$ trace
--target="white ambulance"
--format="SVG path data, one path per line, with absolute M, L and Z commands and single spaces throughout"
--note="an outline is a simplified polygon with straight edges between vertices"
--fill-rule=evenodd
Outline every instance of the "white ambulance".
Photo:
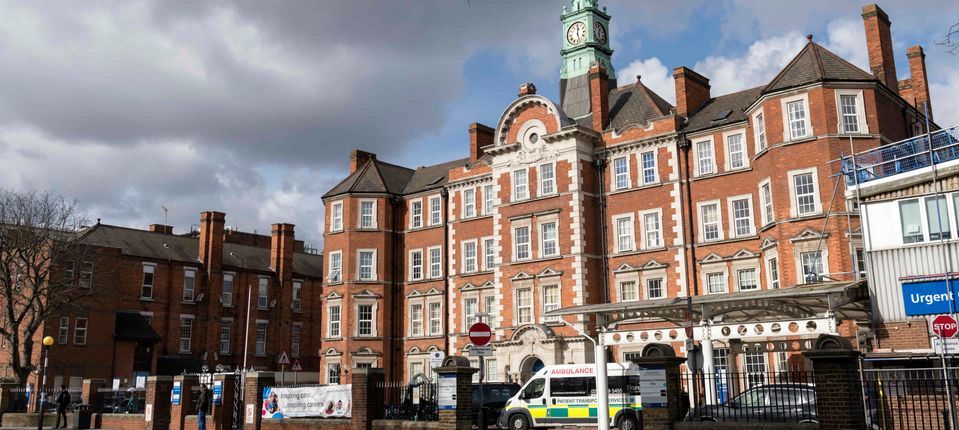
M 509 399 L 503 409 L 497 422 L 498 427 L 502 429 L 522 430 L 537 427 L 580 425 L 584 426 L 595 425 L 597 418 L 597 401 L 595 381 L 595 364 L 581 365 L 557 365 L 544 367 L 531 378 L 516 395 Z M 611 425 L 624 430 L 635 430 L 640 428 L 642 406 L 640 392 L 640 372 L 635 364 L 609 363 L 607 369 L 609 399 L 608 408 Z

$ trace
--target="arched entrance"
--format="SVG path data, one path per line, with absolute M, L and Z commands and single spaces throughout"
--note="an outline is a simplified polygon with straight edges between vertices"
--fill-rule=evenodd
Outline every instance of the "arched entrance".
M 534 355 L 525 358 L 521 366 L 520 379 L 519 383 L 523 384 L 527 381 L 537 372 L 542 369 L 545 365 L 541 359 Z

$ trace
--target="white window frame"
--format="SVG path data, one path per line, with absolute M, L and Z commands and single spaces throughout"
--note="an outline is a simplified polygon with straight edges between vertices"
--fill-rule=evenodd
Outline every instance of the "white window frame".
M 803 93 L 798 95 L 780 99 L 783 125 L 783 138 L 784 142 L 796 141 L 812 137 L 815 133 L 812 126 L 808 97 L 808 93 Z M 789 118 L 788 105 L 793 102 L 802 102 L 804 115 L 804 120 L 805 134 L 802 135 L 792 136 L 791 123 Z
M 840 134 L 869 134 L 868 125 L 866 122 L 865 107 L 864 99 L 862 90 L 842 89 L 836 89 L 835 93 L 838 129 Z M 854 132 L 850 132 L 846 130 L 844 120 L 844 114 L 842 111 L 842 96 L 852 96 L 855 98 L 857 123 L 859 130 Z
M 755 235 L 756 231 L 754 215 L 754 207 L 751 193 L 750 194 L 742 195 L 728 197 L 726 202 L 727 206 L 728 216 L 730 221 L 729 226 L 729 238 L 735 238 L 750 237 Z M 743 200 L 747 201 L 748 207 L 748 215 L 747 219 L 748 225 L 748 231 L 744 233 L 738 233 L 736 224 L 738 219 L 735 212 L 734 202 Z
M 641 300 L 640 285 L 639 279 L 635 277 L 631 277 L 631 278 L 618 281 L 620 296 L 620 302 L 637 301 Z M 632 285 L 629 291 L 635 294 L 635 296 L 631 298 L 627 298 L 627 293 L 626 295 L 628 285 Z
M 258 278 L 257 301 L 257 309 L 268 309 L 269 305 L 269 278 L 262 276 Z
M 529 184 L 529 174 L 526 168 L 513 170 L 511 173 L 511 184 L 512 186 L 511 201 L 521 201 L 530 199 Z M 522 172 L 523 183 L 521 184 L 517 182 L 517 175 Z
M 302 334 L 303 324 L 302 322 L 293 322 L 291 328 L 291 339 L 290 356 L 296 358 L 300 357 L 300 347 Z
M 337 302 L 328 304 L 327 309 L 327 338 L 342 338 L 342 305 L 340 301 Z M 337 311 L 333 311 L 334 307 Z M 334 313 L 336 318 L 334 320 Z
M 359 229 L 363 229 L 368 230 L 377 228 L 377 199 L 358 199 L 358 205 L 357 224 Z M 371 222 L 368 226 L 363 224 L 363 205 L 366 203 L 370 203 L 372 208 L 370 216 L 371 218 Z
M 760 109 L 752 114 L 753 134 L 754 134 L 755 150 L 757 154 L 765 150 L 769 147 L 768 135 L 766 128 L 765 120 L 766 118 L 763 109 Z
M 484 210 L 484 215 L 491 215 L 493 211 L 494 202 L 494 198 L 493 185 L 485 185 L 483 188 Z
M 761 205 L 760 212 L 763 227 L 775 221 L 775 212 L 774 199 L 772 190 L 771 179 L 767 177 L 759 183 L 758 188 Z M 769 190 L 768 195 L 765 193 L 764 188 Z
M 86 345 L 88 341 L 89 323 L 88 318 L 84 317 L 78 317 L 74 319 L 74 328 L 73 345 Z
M 142 267 L 143 272 L 142 272 L 140 296 L 140 300 L 153 300 L 156 282 L 156 264 L 143 262 Z M 146 276 L 149 272 L 151 279 L 149 285 L 146 282 Z M 149 289 L 149 294 L 145 294 L 146 289 Z
M 614 253 L 624 253 L 636 251 L 635 230 L 635 221 L 632 213 L 620 214 L 612 216 L 612 222 L 614 234 Z M 628 234 L 624 234 L 620 228 L 620 220 L 627 220 L 627 224 L 630 230 Z M 627 239 L 629 243 L 624 243 L 624 239 Z
M 513 245 L 513 261 L 521 261 L 530 260 L 533 258 L 532 249 L 532 230 L 530 224 L 527 223 L 522 225 L 514 225 L 512 228 L 513 235 L 512 239 Z M 523 229 L 526 229 L 526 240 L 522 244 L 519 240 L 519 236 L 518 231 Z M 520 255 L 521 244 L 525 246 L 525 256 Z
M 728 292 L 728 275 L 725 270 L 715 271 L 708 271 L 704 270 L 704 282 L 707 295 L 708 294 L 723 294 Z M 723 289 L 720 291 L 713 291 L 710 281 L 712 277 L 718 275 L 721 279 L 722 283 L 721 284 Z
M 426 254 L 429 260 L 429 279 L 438 279 L 443 277 L 443 272 L 442 268 L 443 264 L 442 258 L 442 248 L 438 246 L 427 248 Z M 434 262 L 433 257 L 435 252 L 438 260 Z
M 423 199 L 417 199 L 409 201 L 410 207 L 410 228 L 413 229 L 421 228 L 424 226 L 423 219 L 423 214 L 424 210 L 423 205 Z
M 559 322 L 560 317 L 556 316 L 546 316 L 545 313 L 561 307 L 562 299 L 562 290 L 560 284 L 556 283 L 557 284 L 547 284 L 542 287 L 543 317 L 542 319 L 543 323 L 550 323 Z M 547 289 L 555 288 L 556 295 L 555 296 L 556 302 L 548 301 L 551 296 L 547 293 Z
M 427 314 L 426 314 L 429 333 L 430 336 L 443 336 L 443 303 L 440 301 L 428 301 L 426 308 Z M 434 313 L 434 308 L 436 312 Z
M 291 297 L 291 309 L 295 312 L 300 312 L 302 309 L 302 280 L 293 280 L 292 284 Z
M 461 195 L 463 202 L 463 208 L 461 216 L 464 218 L 472 218 L 476 216 L 476 188 L 470 188 L 462 191 Z
M 409 304 L 410 308 L 409 315 L 410 320 L 409 337 L 422 337 L 424 334 L 424 303 L 419 302 Z
M 57 344 L 61 345 L 65 345 L 69 343 L 70 317 L 64 316 L 60 317 L 60 321 L 58 331 Z
M 360 281 L 377 281 L 377 249 L 359 249 L 357 252 L 357 267 L 356 278 Z M 371 253 L 372 255 L 370 273 L 371 273 L 370 277 L 364 278 L 362 275 L 364 267 L 361 256 L 365 253 Z
M 639 181 L 644 185 L 650 185 L 658 183 L 660 181 L 658 169 L 658 162 L 657 157 L 658 153 L 658 149 L 652 149 L 654 150 L 641 152 L 637 157 L 640 176 Z M 646 167 L 644 157 L 651 154 L 652 166 L 650 167 Z M 647 172 L 651 169 L 652 175 L 652 180 L 647 180 Z
M 183 289 L 182 299 L 183 303 L 194 303 L 196 298 L 196 270 L 192 268 L 184 268 Z M 191 285 L 189 289 L 187 288 L 188 284 Z
M 721 241 L 725 239 L 723 226 L 722 207 L 720 200 L 710 200 L 708 201 L 697 202 L 698 225 L 699 233 L 699 242 L 701 243 Z M 706 222 L 704 214 L 704 208 L 715 204 L 717 218 L 716 223 L 717 238 L 709 239 L 706 238 Z
M 266 356 L 266 348 L 269 326 L 269 320 L 258 319 L 255 321 L 254 332 L 255 343 L 254 356 Z M 263 336 L 262 341 L 259 335 L 261 327 L 262 327 Z
M 741 267 L 741 268 L 735 268 L 737 288 L 737 291 L 755 291 L 761 289 L 759 282 L 758 270 L 753 267 Z M 743 289 L 743 276 L 744 272 L 752 272 L 752 276 L 753 288 Z
M 479 255 L 478 242 L 476 239 L 462 241 L 462 254 L 461 271 L 464 273 L 474 273 L 479 270 L 478 263 L 478 253 Z M 467 249 L 472 248 L 472 256 L 471 258 Z
M 822 269 L 821 275 L 829 275 L 828 258 L 828 249 L 824 248 L 822 249 L 816 249 L 812 248 L 806 249 L 801 248 L 796 250 L 796 266 L 797 284 L 800 285 L 810 283 L 818 282 L 818 280 L 812 281 L 807 281 L 806 279 L 805 268 L 802 259 L 802 254 L 819 252 Z
M 330 233 L 343 231 L 343 207 L 344 209 L 343 201 L 337 201 L 332 203 L 331 204 L 331 214 Z
M 178 329 L 178 352 L 181 354 L 189 354 L 192 350 L 192 337 L 194 329 L 194 315 L 180 315 L 180 325 Z M 184 338 L 184 330 L 188 326 L 184 324 L 185 321 L 189 321 L 189 335 Z
M 820 194 L 818 171 L 818 167 L 811 167 L 811 168 L 792 170 L 787 173 L 789 183 L 790 205 L 790 213 L 791 217 L 796 218 L 802 216 L 814 216 L 822 213 L 822 201 Z M 802 214 L 799 214 L 798 198 L 796 188 L 795 177 L 803 174 L 812 174 L 812 178 L 814 205 L 814 212 Z
M 737 130 L 729 131 L 723 133 L 723 138 L 725 154 L 724 166 L 726 171 L 731 171 L 747 169 L 750 167 L 750 160 L 749 156 L 745 129 L 739 129 Z M 738 135 L 741 140 L 740 146 L 742 155 L 741 154 L 742 166 L 734 167 L 732 164 L 732 154 L 730 142 L 730 138 Z
M 638 218 L 640 221 L 640 226 L 642 231 L 641 238 L 641 249 L 645 250 L 652 249 L 657 249 L 665 247 L 665 243 L 663 235 L 662 212 L 661 208 L 650 210 L 638 212 Z M 647 216 L 654 216 L 656 220 L 656 224 L 657 228 L 655 230 L 649 229 L 649 225 L 647 222 Z M 651 243 L 650 238 L 650 233 L 655 233 L 656 239 L 656 243 Z
M 494 269 L 496 265 L 495 261 L 496 251 L 495 239 L 491 237 L 483 238 L 483 250 L 484 256 L 483 263 L 483 270 L 490 271 Z
M 657 276 L 653 276 L 655 277 L 644 278 L 643 289 L 646 294 L 646 300 L 665 298 L 667 295 L 665 277 Z M 659 282 L 659 289 L 660 291 L 659 295 L 654 296 L 651 294 L 650 283 L 651 281 L 655 281 Z
M 440 196 L 433 196 L 428 199 L 430 207 L 430 225 L 432 226 L 441 225 L 443 221 L 442 220 L 442 201 Z
M 330 251 L 328 255 L 330 263 L 327 276 L 327 283 L 337 283 L 342 282 L 343 278 L 342 264 L 343 262 L 341 250 Z M 338 264 L 334 264 L 335 261 Z
M 534 304 L 533 290 L 532 285 L 520 288 L 516 288 L 515 297 L 516 311 L 515 318 L 517 326 L 525 324 L 531 324 L 536 320 L 533 312 Z M 520 301 L 520 296 L 525 293 L 529 295 L 529 303 L 524 305 Z M 528 310 L 529 316 L 527 320 L 522 317 L 522 310 Z
M 363 300 L 361 301 L 357 301 L 354 306 L 355 316 L 356 314 L 355 336 L 360 337 L 377 337 L 377 331 L 376 322 L 377 318 L 377 304 L 375 300 Z M 370 306 L 371 310 L 370 329 L 370 334 L 360 334 L 361 326 L 360 306 Z
M 765 260 L 767 283 L 769 289 L 777 289 L 781 288 L 781 272 L 779 266 L 779 261 L 778 254 L 765 257 Z
M 543 196 L 556 194 L 558 192 L 556 178 L 556 163 L 545 163 L 539 165 L 537 168 L 537 174 L 539 185 L 539 195 Z M 544 174 L 544 167 L 549 167 L 551 175 L 548 179 Z M 550 189 L 547 190 L 547 182 L 549 183 Z
M 410 281 L 418 281 L 423 280 L 425 276 L 424 267 L 425 267 L 423 249 L 419 247 L 419 249 L 410 250 L 408 254 L 409 258 L 409 277 Z M 419 265 L 416 264 L 417 255 L 419 259 Z
M 703 176 L 717 173 L 716 156 L 714 143 L 712 137 L 695 141 L 693 145 L 693 150 L 695 151 L 696 167 L 696 176 Z M 703 171 L 704 164 L 703 162 L 705 158 L 699 148 L 709 148 L 709 154 L 708 165 L 709 171 Z
M 236 274 L 232 272 L 224 272 L 223 277 L 223 283 L 221 289 L 220 302 L 223 307 L 233 307 L 233 296 L 236 289 Z M 230 286 L 228 292 L 227 288 L 228 283 Z
M 474 295 L 470 297 L 463 297 L 463 327 L 467 328 L 474 323 L 480 321 L 474 315 L 479 312 L 480 297 Z M 473 309 L 470 309 L 470 302 L 474 305 Z
M 541 258 L 552 257 L 560 255 L 559 244 L 559 223 L 556 221 L 545 222 L 539 223 L 539 242 L 540 247 L 539 252 Z M 549 242 L 552 242 L 552 252 L 549 252 L 549 245 L 548 240 L 546 237 L 546 227 L 551 225 L 554 231 L 553 238 Z
M 630 168 L 630 158 L 628 154 L 623 156 L 613 158 L 611 163 L 612 177 L 612 187 L 614 191 L 629 189 L 631 187 Z M 621 159 L 626 170 L 623 172 L 617 172 L 617 164 Z M 623 179 L 622 183 L 620 183 L 620 179 Z
M 219 355 L 228 355 L 231 353 L 232 341 L 232 330 L 233 318 L 229 317 L 223 317 L 220 321 L 220 329 L 218 335 L 218 343 L 217 347 Z

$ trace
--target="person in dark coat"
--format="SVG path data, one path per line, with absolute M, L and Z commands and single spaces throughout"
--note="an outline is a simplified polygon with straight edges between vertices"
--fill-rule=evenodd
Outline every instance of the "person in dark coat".
M 201 384 L 200 392 L 197 398 L 196 404 L 197 410 L 197 414 L 198 430 L 206 430 L 206 414 L 210 407 L 212 402 L 212 395 L 206 384 Z
M 60 390 L 58 394 L 56 399 L 57 411 L 57 419 L 55 428 L 67 428 L 68 421 L 67 423 L 66 411 L 71 401 L 71 397 L 65 386 L 66 385 L 61 385 Z M 60 424 L 61 416 L 63 420 L 63 426 L 61 427 Z

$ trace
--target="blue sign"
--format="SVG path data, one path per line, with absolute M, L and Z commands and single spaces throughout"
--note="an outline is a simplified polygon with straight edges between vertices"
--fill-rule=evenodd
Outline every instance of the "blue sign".
M 218 406 L 222 404 L 222 389 L 223 391 L 222 381 L 213 381 L 213 404 Z
M 181 382 L 177 381 L 173 382 L 173 387 L 171 395 L 171 405 L 180 405 L 181 401 Z
M 945 280 L 902 283 L 902 290 L 905 312 L 907 316 L 913 316 L 950 313 L 955 309 L 959 309 L 956 305 L 953 291 L 959 291 L 959 280 L 951 280 L 952 288 L 950 289 Z

